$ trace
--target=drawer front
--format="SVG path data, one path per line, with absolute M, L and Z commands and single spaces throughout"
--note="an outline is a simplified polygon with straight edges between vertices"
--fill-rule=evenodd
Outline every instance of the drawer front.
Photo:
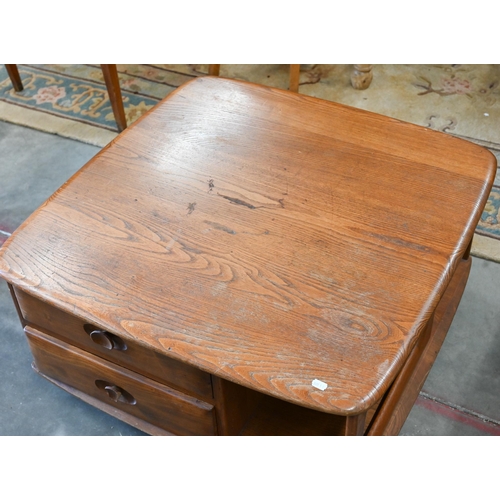
M 113 362 L 119 365 L 208 401 L 212 401 L 213 397 L 211 378 L 209 374 L 198 369 L 145 348 L 130 340 L 126 340 L 98 328 L 39 300 L 15 288 L 15 293 L 23 316 L 27 323 L 35 328 L 40 328 L 69 343 Z
M 27 325 L 25 331 L 37 368 L 42 374 L 68 385 L 90 396 L 172 433 L 182 435 L 215 435 L 214 406 L 196 399 L 97 357 L 41 332 Z

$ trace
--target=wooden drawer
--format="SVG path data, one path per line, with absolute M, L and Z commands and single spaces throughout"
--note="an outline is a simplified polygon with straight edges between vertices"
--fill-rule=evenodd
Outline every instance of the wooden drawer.
M 211 378 L 210 374 L 155 352 L 129 340 L 125 341 L 117 336 L 113 335 L 43 302 L 18 289 L 14 288 L 22 315 L 28 324 L 36 328 L 48 331 L 55 336 L 85 350 L 153 379 L 169 385 L 208 401 L 212 401 L 213 397 Z
M 88 353 L 45 334 L 27 325 L 25 330 L 37 368 L 42 374 L 68 385 L 96 399 L 130 414 L 174 434 L 185 435 L 215 435 L 216 431 L 214 407 L 207 403 L 188 396 L 168 387 Z

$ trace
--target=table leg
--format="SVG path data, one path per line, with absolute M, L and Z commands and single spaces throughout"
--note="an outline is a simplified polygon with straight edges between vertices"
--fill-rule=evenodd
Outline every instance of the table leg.
M 366 412 L 364 413 L 353 416 L 346 417 L 345 436 L 361 436 L 364 434 L 364 430 L 366 417 Z
M 358 64 L 354 65 L 354 69 L 351 75 L 351 82 L 352 86 L 356 89 L 361 90 L 367 89 L 370 85 L 373 77 L 372 69 L 374 65 L 368 64 Z
M 23 316 L 19 303 L 15 294 L 14 288 L 9 282 L 8 286 L 11 296 L 17 311 L 20 322 L 23 328 L 25 327 L 27 323 Z

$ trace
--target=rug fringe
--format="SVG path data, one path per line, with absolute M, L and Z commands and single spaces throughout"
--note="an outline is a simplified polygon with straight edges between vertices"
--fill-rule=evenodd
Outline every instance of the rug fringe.
M 116 137 L 119 133 L 101 129 L 91 125 L 77 122 L 73 120 L 60 117 L 0 101 L 0 115 L 4 121 L 31 128 L 38 130 L 87 143 L 96 146 L 103 147 Z

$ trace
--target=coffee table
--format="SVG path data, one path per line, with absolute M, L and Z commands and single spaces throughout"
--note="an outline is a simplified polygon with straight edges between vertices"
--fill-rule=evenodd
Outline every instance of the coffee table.
M 398 434 L 438 353 L 464 290 L 471 264 L 469 251 L 473 234 L 494 179 L 497 160 L 486 149 L 454 137 L 369 112 L 286 91 L 207 76 L 192 81 L 179 88 L 94 157 L 25 222 L 0 249 L 0 275 L 9 285 L 34 357 L 34 369 L 59 387 L 150 434 L 268 434 L 377 435 Z

